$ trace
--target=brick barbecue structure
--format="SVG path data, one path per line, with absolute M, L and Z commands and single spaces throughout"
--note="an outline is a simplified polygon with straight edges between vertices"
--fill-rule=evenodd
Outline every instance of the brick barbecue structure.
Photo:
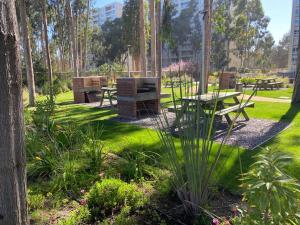
M 224 72 L 220 74 L 219 79 L 219 89 L 222 90 L 227 89 L 231 89 L 235 88 L 236 81 L 235 74 L 236 73 L 230 72 Z
M 90 76 L 88 77 L 83 77 L 73 78 L 73 86 L 74 102 L 77 103 L 86 103 L 99 101 L 99 99 L 97 96 L 98 93 L 100 93 L 102 87 L 104 87 L 108 85 L 107 77 L 101 76 Z
M 158 114 L 160 111 L 160 93 L 159 78 L 149 77 L 145 78 L 121 78 L 117 79 L 118 111 L 119 116 L 125 118 L 134 119 L 143 114 Z

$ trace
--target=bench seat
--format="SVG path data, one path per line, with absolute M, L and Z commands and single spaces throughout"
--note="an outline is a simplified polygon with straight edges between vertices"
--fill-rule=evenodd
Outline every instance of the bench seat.
M 255 103 L 253 102 L 250 102 L 246 103 L 242 103 L 241 105 L 237 105 L 223 109 L 216 112 L 215 115 L 222 116 L 226 115 L 232 112 L 235 112 L 241 109 L 248 107 L 254 107 Z

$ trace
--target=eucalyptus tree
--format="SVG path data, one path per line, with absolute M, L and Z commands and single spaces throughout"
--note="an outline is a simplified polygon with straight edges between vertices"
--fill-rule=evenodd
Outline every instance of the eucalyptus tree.
M 53 90 L 53 77 L 52 64 L 50 52 L 48 34 L 48 28 L 47 9 L 47 0 L 42 0 L 40 2 L 42 10 L 43 27 L 44 35 L 44 39 L 46 54 L 47 69 L 48 73 L 49 89 L 50 100 L 53 101 L 54 101 Z
M 258 41 L 266 35 L 267 31 L 267 27 L 269 23 L 269 18 L 264 15 L 264 13 L 261 2 L 260 0 L 233 0 L 235 6 L 233 14 L 235 19 L 233 23 L 234 31 L 234 42 L 236 46 L 235 54 L 240 58 L 240 63 L 242 67 L 248 66 L 248 60 L 253 52 Z
M 0 225 L 25 225 L 29 224 L 27 213 L 26 194 L 26 159 L 24 141 L 23 103 L 22 100 L 22 82 L 20 58 L 18 26 L 15 6 L 15 2 L 10 0 L 0 0 L 0 77 L 0 94 L 1 98 L 0 103 L 0 203 Z
M 20 0 L 19 3 L 20 15 L 21 27 L 23 38 L 24 53 L 24 57 L 26 62 L 26 66 L 27 82 L 29 93 L 29 105 L 34 107 L 35 103 L 35 83 L 33 66 L 31 50 L 31 43 L 29 30 L 28 17 L 26 11 L 26 9 L 25 0 Z

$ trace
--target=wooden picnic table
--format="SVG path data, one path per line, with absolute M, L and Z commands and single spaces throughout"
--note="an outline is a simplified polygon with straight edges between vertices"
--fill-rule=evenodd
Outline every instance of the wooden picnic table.
M 257 89 L 261 90 L 262 89 L 266 90 L 268 89 L 273 90 L 274 87 L 278 89 L 279 89 L 281 84 L 282 84 L 282 82 L 278 82 L 277 83 L 276 78 L 256 78 L 256 84 L 254 88 L 253 89 L 257 88 Z
M 108 99 L 109 99 L 110 103 L 110 106 L 113 106 L 112 100 L 113 96 L 115 96 L 117 92 L 117 88 L 109 87 L 102 87 L 101 90 L 101 96 L 100 103 L 100 107 L 102 106 L 105 98 Z M 107 93 L 107 96 L 104 94 Z
M 229 125 L 233 122 L 228 113 L 240 111 L 245 118 L 248 122 L 249 117 L 245 110 L 246 107 L 253 107 L 255 103 L 251 102 L 241 103 L 238 98 L 241 94 L 241 92 L 220 92 L 219 94 L 215 93 L 210 93 L 206 94 L 187 97 L 182 98 L 183 105 L 175 108 L 180 111 L 174 122 L 172 127 L 176 127 L 183 115 L 188 112 L 188 108 L 194 105 L 200 104 L 201 110 L 205 111 L 205 108 L 208 107 L 212 108 L 217 100 L 217 112 L 215 112 L 215 116 L 225 116 L 226 120 Z M 228 107 L 228 103 L 227 105 L 224 100 L 233 99 L 233 103 Z M 173 110 L 168 110 L 171 111 Z

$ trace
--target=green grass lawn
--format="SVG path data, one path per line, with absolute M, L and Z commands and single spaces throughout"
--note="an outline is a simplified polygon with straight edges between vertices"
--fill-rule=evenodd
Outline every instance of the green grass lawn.
M 127 149 L 137 150 L 142 149 L 147 149 L 159 153 L 162 158 L 162 165 L 168 166 L 167 158 L 165 156 L 155 130 L 141 128 L 130 124 L 116 122 L 109 119 L 117 115 L 115 111 L 105 109 L 101 110 L 94 108 L 83 106 L 70 104 L 72 101 L 72 92 L 68 92 L 57 96 L 56 101 L 58 104 L 55 117 L 57 121 L 64 123 L 74 122 L 84 126 L 92 125 L 92 127 L 102 126 L 104 131 L 102 137 L 105 144 L 106 151 L 119 153 Z M 299 114 L 300 106 L 291 107 L 288 103 L 281 103 L 256 102 L 255 108 L 250 108 L 246 110 L 251 118 L 268 119 L 279 121 L 287 121 L 292 124 L 289 128 L 270 141 L 265 145 L 278 150 L 292 154 L 298 159 L 300 156 L 300 116 Z M 216 178 L 218 184 L 233 191 L 237 191 L 239 184 L 239 177 L 241 170 L 245 172 L 253 161 L 253 156 L 262 150 L 258 149 L 253 151 L 246 151 L 243 149 L 239 149 L 228 146 L 226 146 L 223 151 L 221 158 L 222 168 L 219 172 Z M 290 167 L 290 172 L 300 180 L 300 174 L 296 172 L 300 170 L 300 163 L 296 160 Z M 240 166 L 240 159 L 242 163 L 242 169 Z M 166 89 L 163 92 L 171 91 Z M 180 141 L 176 140 L 178 145 Z
M 285 88 L 287 89 L 282 89 L 278 90 L 274 89 L 275 90 L 258 90 L 256 96 L 266 97 L 273 98 L 279 98 L 283 97 L 287 98 L 291 98 L 293 93 L 293 88 Z M 252 94 L 253 90 L 249 90 L 249 89 L 244 92 L 247 94 Z

